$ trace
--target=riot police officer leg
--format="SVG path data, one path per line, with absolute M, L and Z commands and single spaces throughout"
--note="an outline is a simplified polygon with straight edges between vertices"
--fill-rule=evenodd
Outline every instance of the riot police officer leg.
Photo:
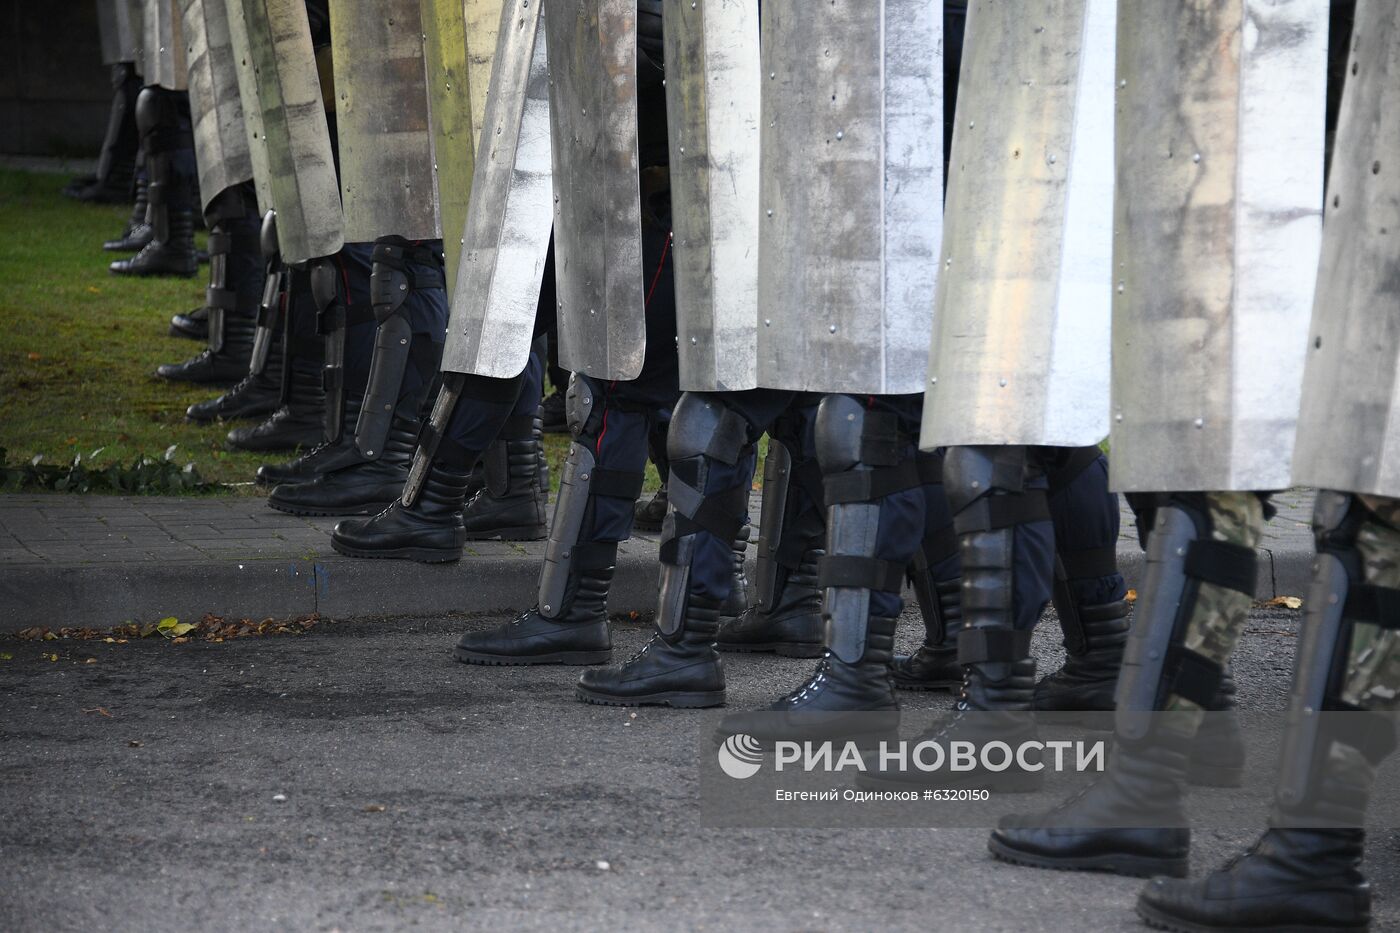
M 1126 600 L 1126 586 L 1115 562 L 1120 519 L 1117 496 L 1108 491 L 1108 462 L 1096 446 L 1074 449 L 1043 449 L 1049 481 L 1048 501 L 1056 535 L 1055 581 L 1052 598 L 1063 633 L 1066 659 L 1061 668 L 1045 677 L 1035 687 L 1035 709 L 1050 711 L 1076 710 L 1112 712 L 1113 694 L 1128 633 L 1129 606 Z
M 324 438 L 324 395 L 322 387 L 322 366 L 323 342 L 316 333 L 316 311 L 310 289 L 309 276 L 302 270 L 290 274 L 286 313 L 283 323 L 283 367 L 280 405 L 269 418 L 257 425 L 235 428 L 228 433 L 228 446 L 238 449 L 266 452 L 316 447 Z
M 716 640 L 718 651 L 773 652 L 786 657 L 815 658 L 823 655 L 825 634 L 821 613 L 821 593 L 817 580 L 819 560 L 826 554 L 826 531 L 821 472 L 814 447 L 814 428 L 819 399 L 806 395 L 773 423 L 765 467 L 753 603 L 735 620 L 722 624 Z
M 1038 464 L 1029 457 L 1026 447 L 952 447 L 945 452 L 944 485 L 959 539 L 962 576 L 960 629 L 956 640 L 963 681 L 952 718 L 918 738 L 945 745 L 953 741 L 1000 740 L 1013 745 L 1035 738 L 1032 709 L 1035 663 L 1030 653 L 1031 632 L 1050 596 L 1053 556 L 1053 532 L 1044 495 L 1045 480 Z M 1043 772 L 1016 767 L 995 775 L 978 769 L 966 774 L 965 782 L 1006 792 L 1035 791 L 1043 782 Z M 905 771 L 871 771 L 861 779 L 863 783 L 899 786 L 928 783 L 930 776 L 912 768 Z
M 726 694 L 722 663 L 713 646 L 723 603 L 733 583 L 732 541 L 746 520 L 748 494 L 755 464 L 753 445 L 766 425 L 755 425 L 736 409 L 725 394 L 685 393 L 675 407 L 668 438 L 671 507 L 662 532 L 660 588 L 655 632 L 649 642 L 620 667 L 584 673 L 575 692 L 582 702 L 628 706 L 650 704 L 690 708 L 722 705 Z
M 109 269 L 113 274 L 146 276 L 150 275 L 195 276 L 198 266 L 194 244 L 194 204 L 196 187 L 193 142 L 187 93 L 150 86 L 143 89 L 137 99 L 137 118 L 147 162 L 148 221 L 152 228 L 152 239 L 132 259 L 111 262 Z
M 447 325 L 448 309 L 441 249 L 435 240 L 416 246 L 398 236 L 380 238 L 370 252 L 368 294 L 352 289 L 346 293 L 346 325 L 337 343 L 343 351 L 343 371 L 337 372 L 328 364 L 325 370 L 327 396 L 343 398 L 341 437 L 328 440 L 334 451 L 315 459 L 316 476 L 276 486 L 267 500 L 271 507 L 296 514 L 327 515 L 374 514 L 384 509 L 401 494 L 416 447 L 420 426 L 419 411 L 439 365 Z M 362 270 L 358 255 L 346 257 L 334 273 L 337 281 L 354 281 L 344 275 L 351 269 Z M 353 311 L 366 303 L 372 310 L 372 323 L 360 323 Z M 336 415 L 328 401 L 328 420 Z
M 478 468 L 481 486 L 471 494 L 464 513 L 464 524 L 468 540 L 496 539 L 505 540 L 539 540 L 547 536 L 547 506 L 548 478 L 543 476 L 544 456 L 539 410 L 544 364 L 543 353 L 532 353 L 526 371 L 525 382 L 516 405 L 497 437 L 487 449 Z
M 410 471 L 399 498 L 383 511 L 370 519 L 345 519 L 336 524 L 331 545 L 338 552 L 352 557 L 406 559 L 430 564 L 460 560 L 466 542 L 462 516 L 470 474 L 482 451 L 497 433 L 514 406 L 523 382 L 523 375 L 508 380 L 449 373 L 442 376 L 442 385 L 430 418 L 421 431 Z
M 261 220 L 257 212 L 256 195 L 251 181 L 227 188 L 211 201 L 205 216 L 209 226 L 210 277 L 205 304 L 209 334 L 207 350 L 182 363 L 161 365 L 155 375 L 169 380 L 198 383 L 235 383 L 246 375 L 249 368 L 264 277 L 260 240 Z
M 889 733 L 898 726 L 898 705 L 889 676 L 895 626 L 902 607 L 901 591 L 907 567 L 922 537 L 925 507 L 912 437 L 918 423 L 919 399 L 884 400 L 880 408 L 850 395 L 829 395 L 820 402 L 815 425 L 816 454 L 823 476 L 828 519 L 826 556 L 821 559 L 817 583 L 822 590 L 826 653 L 805 683 L 761 712 L 727 717 L 720 730 L 727 733 L 744 732 L 764 739 L 816 733 L 824 737 Z
M 108 252 L 138 252 L 150 242 L 153 237 L 153 229 L 147 221 L 149 181 L 149 176 L 144 164 L 146 160 L 143 153 L 138 158 L 138 166 L 135 178 L 132 210 L 122 232 L 117 238 L 103 242 L 102 249 Z
M 897 656 L 891 666 L 891 680 L 897 689 L 918 690 L 956 690 L 962 683 L 962 672 L 957 660 L 957 633 L 961 625 L 961 572 L 952 514 L 942 483 L 943 452 L 919 452 L 917 463 L 923 485 L 925 504 L 925 528 L 923 541 L 909 569 L 909 576 L 925 626 L 924 643 L 911 655 Z
M 1137 912 L 1150 924 L 1168 929 L 1219 930 L 1233 929 L 1364 930 L 1370 925 L 1370 891 L 1358 868 L 1363 854 L 1365 810 L 1378 765 L 1394 750 L 1396 739 L 1394 716 L 1400 687 L 1400 502 L 1322 491 L 1318 495 L 1313 522 L 1318 554 L 1295 662 L 1290 724 L 1284 739 L 1272 826 L 1247 853 L 1195 882 L 1153 881 L 1140 895 Z M 1301 715 L 1306 710 L 1349 712 L 1348 716 Z
M 1206 710 L 1218 692 L 1223 669 L 1243 629 L 1255 585 L 1256 553 L 1264 521 L 1264 502 L 1254 493 L 1173 493 L 1158 511 L 1149 539 L 1144 581 L 1116 692 L 1115 745 L 1106 773 L 1073 801 L 1043 815 L 1007 818 L 988 843 L 997 858 L 1034 867 L 1106 870 L 1128 875 L 1186 874 L 1190 841 L 1181 809 L 1181 786 L 1189 767 L 1191 746 Z
M 141 81 L 132 62 L 119 62 L 109 66 L 113 95 L 109 113 L 109 119 L 95 175 L 90 183 L 70 190 L 66 188 L 63 193 L 81 202 L 121 204 L 129 197 L 139 144 L 139 138 L 135 118 L 135 102 L 141 88 Z
M 281 259 L 276 230 L 276 213 L 270 210 L 261 220 L 260 251 L 263 264 L 263 288 L 256 315 L 253 341 L 247 375 L 230 391 L 214 399 L 194 404 L 187 409 L 186 419 L 195 423 L 264 416 L 273 413 L 280 404 L 283 362 L 283 329 L 280 323 L 283 305 L 287 298 L 288 272 Z M 260 467 L 255 481 L 266 484 L 263 474 L 264 466 Z
M 612 656 L 607 617 L 607 598 L 614 573 L 618 543 L 630 534 L 634 502 L 644 480 L 646 413 L 617 394 L 618 387 L 577 374 L 571 380 L 566 400 L 572 443 L 564 465 L 540 578 L 537 604 L 507 624 L 486 631 L 465 633 L 456 649 L 456 658 L 464 663 L 509 665 L 605 663 Z

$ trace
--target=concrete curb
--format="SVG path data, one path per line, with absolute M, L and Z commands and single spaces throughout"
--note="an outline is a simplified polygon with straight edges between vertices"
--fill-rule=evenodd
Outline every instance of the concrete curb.
M 128 621 L 150 621 L 168 616 L 194 621 L 206 613 L 243 619 L 318 613 L 338 619 L 387 615 L 422 615 L 451 611 L 479 613 L 518 611 L 534 604 L 540 558 L 527 552 L 506 556 L 494 552 L 469 555 L 459 564 L 425 565 L 393 560 L 352 560 L 337 555 L 293 560 L 264 559 L 199 562 L 138 562 L 123 566 L 22 566 L 7 568 L 0 583 L 0 632 L 12 633 L 31 626 L 108 626 Z M 655 606 L 657 573 L 655 540 L 630 541 L 621 551 L 609 608 L 614 612 L 650 612 Z M 1311 571 L 1312 553 L 1300 547 L 1260 550 L 1259 598 L 1305 595 Z M 1131 588 L 1140 586 L 1144 555 L 1126 541 L 1118 548 L 1119 565 Z

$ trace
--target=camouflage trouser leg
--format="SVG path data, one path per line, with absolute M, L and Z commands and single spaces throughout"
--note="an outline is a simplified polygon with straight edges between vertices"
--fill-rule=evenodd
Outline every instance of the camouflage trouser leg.
M 1283 738 L 1276 824 L 1360 826 L 1377 766 L 1395 747 L 1395 727 L 1390 715 L 1400 707 L 1400 619 L 1395 618 L 1400 596 L 1400 501 L 1324 491 L 1319 491 L 1314 520 L 1318 556 L 1295 662 L 1288 731 Z M 1329 717 L 1310 715 L 1317 710 L 1332 711 Z
M 1357 622 L 1352 631 L 1345 673 L 1340 694 L 1343 701 L 1365 709 L 1391 711 L 1400 709 L 1400 631 Z M 1363 496 L 1361 500 L 1370 514 L 1358 532 L 1356 546 L 1362 560 L 1363 581 L 1368 584 L 1389 589 L 1400 589 L 1400 500 Z
M 1184 648 L 1223 666 L 1228 663 L 1243 632 L 1252 600 L 1247 594 L 1212 583 L 1202 581 L 1199 585 L 1193 608 L 1186 622 L 1183 639 Z M 1255 549 L 1261 540 L 1264 518 L 1262 500 L 1253 492 L 1218 492 L 1205 494 L 1214 540 Z M 1195 713 L 1182 719 L 1194 733 L 1204 713 L 1201 705 L 1183 697 L 1171 694 L 1165 710 Z

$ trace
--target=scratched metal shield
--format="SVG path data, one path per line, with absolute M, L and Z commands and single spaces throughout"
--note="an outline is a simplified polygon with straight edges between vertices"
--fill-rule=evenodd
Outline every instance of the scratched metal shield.
M 762 130 L 758 348 L 760 386 L 824 392 L 912 393 L 923 389 L 942 227 L 942 4 L 936 0 L 868 0 L 818 4 L 803 0 L 763 2 Z
M 554 188 L 554 227 L 560 366 L 602 379 L 635 379 L 640 373 L 645 353 L 645 297 L 643 284 L 636 83 L 636 0 L 546 0 Z
M 1081 446 L 1099 442 L 1108 434 L 1113 130 L 1114 2 L 1105 0 L 974 0 L 969 9 L 951 154 L 943 241 L 921 442 L 926 449 L 952 445 L 994 444 Z
M 277 211 L 277 230 L 282 257 L 289 265 L 336 253 L 345 242 L 343 218 L 325 111 L 304 0 L 228 0 L 231 14 L 236 3 L 243 11 L 258 112 L 248 132 L 260 121 L 267 166 L 266 205 Z M 253 101 L 244 94 L 245 113 L 254 111 Z
M 268 154 L 258 94 L 258 84 L 241 0 L 221 0 L 226 11 L 231 53 L 235 64 L 240 100 L 245 103 L 243 110 L 243 129 L 248 148 L 250 165 L 256 191 L 260 213 L 265 213 L 272 207 L 269 185 Z
M 397 234 L 413 240 L 440 236 L 424 56 L 424 32 L 419 0 L 333 0 L 330 4 L 341 189 L 347 241 L 371 241 L 384 235 Z
M 187 70 L 184 41 L 181 34 L 180 13 L 180 0 L 145 0 L 143 23 L 143 80 L 146 85 L 156 85 L 171 90 L 184 90 L 187 86 Z
M 428 96 L 433 136 L 433 154 L 445 251 L 449 293 L 453 290 L 462 241 L 459 235 L 465 221 L 474 170 L 474 162 L 501 15 L 503 0 L 421 0 Z M 524 0 L 511 5 L 528 11 Z M 491 14 L 489 28 L 482 17 Z
M 1123 491 L 1269 490 L 1289 485 L 1309 319 L 1320 248 L 1328 7 L 1326 0 L 1192 0 L 1178 3 L 1122 0 L 1118 17 L 1117 158 L 1113 286 L 1112 486 Z
M 143 20 L 143 0 L 98 0 L 97 7 L 100 44 L 103 63 L 109 65 L 127 62 L 142 64 Z
M 232 45 L 227 8 L 223 0 L 183 0 L 182 18 L 189 77 L 188 82 L 200 187 L 205 206 L 227 187 L 253 179 L 253 170 L 240 93 L 238 70 Z
M 1293 478 L 1297 482 L 1336 490 L 1400 498 L 1400 369 L 1400 253 L 1394 241 L 1400 230 L 1400 36 L 1400 16 L 1391 0 L 1362 0 L 1358 5 L 1326 196 L 1321 258 L 1309 337 Z
M 484 112 L 485 121 L 471 185 L 472 194 L 461 238 L 460 252 L 442 369 L 504 379 L 521 373 L 528 359 L 553 218 L 549 82 L 544 16 L 539 0 L 506 0 Z
M 703 391 L 752 389 L 757 386 L 759 139 L 760 52 L 758 4 L 728 0 L 700 0 L 669 5 L 664 16 L 674 238 L 673 248 L 681 389 Z

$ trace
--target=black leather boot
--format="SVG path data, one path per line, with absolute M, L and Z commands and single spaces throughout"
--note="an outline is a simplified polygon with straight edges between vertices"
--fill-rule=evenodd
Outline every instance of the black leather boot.
M 821 591 L 816 587 L 818 562 L 825 552 L 817 548 L 809 548 L 803 555 L 798 567 L 788 572 L 778 586 L 773 608 L 767 612 L 758 606 L 746 607 L 739 617 L 724 624 L 718 633 L 716 647 L 722 651 L 745 652 L 773 652 L 784 657 L 807 658 L 821 657 L 825 648 L 823 623 L 821 616 Z
M 164 227 L 159 219 L 153 226 L 153 238 L 131 259 L 113 261 L 108 270 L 115 275 L 144 277 L 151 276 L 194 277 L 198 272 L 199 265 L 194 245 L 194 217 L 185 195 L 180 203 L 166 205 Z
M 1137 912 L 1150 927 L 1185 933 L 1208 931 L 1362 931 L 1370 929 L 1371 891 L 1359 868 L 1363 853 L 1364 831 L 1357 829 L 1308 830 L 1272 829 L 1266 832 L 1246 854 L 1198 881 L 1153 880 L 1138 897 Z
M 332 535 L 332 546 L 338 552 L 352 557 L 403 559 L 426 563 L 452 562 L 461 558 L 465 543 L 462 516 L 469 470 L 449 467 L 434 462 L 414 504 L 406 507 L 400 498 L 374 517 L 367 519 L 348 519 L 338 522 Z
M 989 849 L 998 859 L 1038 868 L 1104 871 L 1139 877 L 1158 875 L 1184 876 L 1188 873 L 1190 836 L 1181 807 L 1181 783 L 1188 765 L 1187 740 L 1159 729 L 1154 737 L 1131 743 L 1120 741 L 1114 748 L 1107 772 L 1077 795 L 1045 814 L 1005 817 L 989 839 Z
M 254 451 L 277 451 L 314 447 L 324 438 L 324 396 L 319 372 L 305 367 L 296 367 L 291 374 L 289 400 L 278 408 L 266 421 L 254 426 L 236 428 L 228 433 L 228 445 L 233 448 Z
M 634 528 L 638 530 L 655 533 L 660 531 L 668 506 L 668 492 L 667 485 L 663 483 L 650 498 L 636 504 L 634 514 Z
M 396 500 L 402 492 L 417 443 L 419 428 L 418 422 L 396 417 L 393 421 L 380 454 L 373 460 L 363 460 L 356 451 L 352 464 L 327 471 L 306 482 L 292 482 L 276 486 L 269 495 L 268 504 L 271 508 L 297 515 L 354 515 L 379 513 Z
M 278 485 L 309 482 L 330 471 L 342 468 L 358 460 L 354 432 L 363 399 L 357 395 L 346 399 L 344 427 L 335 441 L 323 441 L 308 449 L 292 460 L 281 463 L 267 463 L 260 465 L 255 475 L 256 485 L 274 487 Z
M 924 643 L 911 655 L 896 657 L 891 667 L 891 679 L 897 689 L 921 691 L 957 690 L 962 684 L 962 670 L 957 660 L 956 634 L 961 623 L 960 578 L 932 583 L 933 592 L 920 598 L 921 605 L 926 599 L 938 602 L 936 609 L 924 608 L 926 637 Z
M 1076 607 L 1077 623 L 1064 620 L 1067 657 L 1061 668 L 1042 679 L 1035 688 L 1035 709 L 1042 711 L 1087 711 L 1110 712 L 1115 708 L 1114 691 L 1128 635 L 1130 607 L 1125 600 L 1102 605 Z
M 593 556 L 589 560 L 576 562 L 571 571 L 557 615 L 548 618 L 537 605 L 510 622 L 492 629 L 463 635 L 455 650 L 455 658 L 462 663 L 489 665 L 531 665 L 550 664 L 583 665 L 607 663 L 612 657 L 606 602 L 614 571 L 616 544 L 611 542 L 584 546 Z
M 104 241 L 102 249 L 109 252 L 138 252 L 151 242 L 154 236 L 153 227 L 147 223 L 148 197 L 148 179 L 143 173 L 138 175 L 135 187 L 135 199 L 132 206 L 132 212 L 121 235 L 115 239 Z
M 172 316 L 169 329 L 169 336 L 184 338 L 204 342 L 208 339 L 208 308 L 201 306 L 188 312 Z
M 213 399 L 193 404 L 187 409 L 186 420 L 196 423 L 208 423 L 218 420 L 228 421 L 250 418 L 262 418 L 275 412 L 279 406 L 280 396 L 280 384 L 265 374 L 247 375 L 236 385 L 227 392 Z
M 541 540 L 547 535 L 546 494 L 540 487 L 539 475 L 542 441 L 535 436 L 533 416 L 520 423 L 509 422 L 483 456 L 481 467 L 482 488 L 468 502 L 464 514 L 464 528 L 468 540 L 496 539 L 505 540 Z
M 889 675 L 897 619 L 872 617 L 868 621 L 863 655 L 855 662 L 846 662 L 828 651 L 804 684 L 761 711 L 725 716 L 716 734 L 721 739 L 737 733 L 749 734 L 762 741 L 815 739 L 852 739 L 894 736 L 899 726 L 899 707 Z
M 658 632 L 621 666 L 588 671 L 583 674 L 576 689 L 577 698 L 587 703 L 612 706 L 662 705 L 677 708 L 703 708 L 723 705 L 725 698 L 725 682 L 722 662 L 713 645 L 720 612 L 719 602 L 689 594 L 680 631 L 668 639 Z
M 256 328 L 256 317 L 228 314 L 223 323 L 223 342 L 218 352 L 207 348 L 194 357 L 180 363 L 163 364 L 157 368 L 155 375 L 166 380 L 202 384 L 235 384 L 248 375 L 249 365 Z

